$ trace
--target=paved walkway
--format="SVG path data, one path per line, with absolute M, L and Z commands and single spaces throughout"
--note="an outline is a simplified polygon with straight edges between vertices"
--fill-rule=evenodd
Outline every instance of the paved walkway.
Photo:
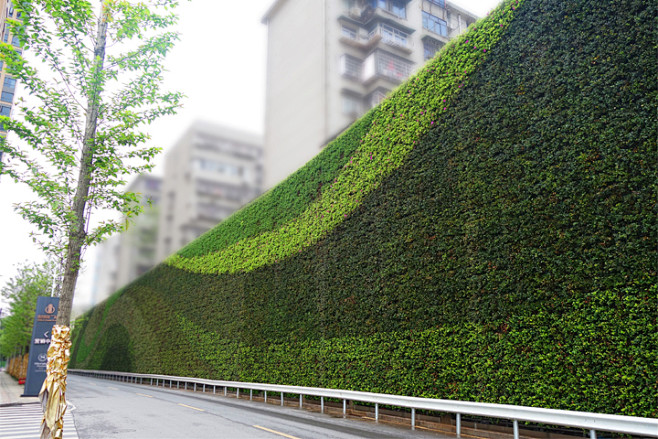
M 24 385 L 19 385 L 17 380 L 16 380 L 4 371 L 0 371 L 0 406 L 31 403 L 38 403 L 39 401 L 37 397 L 21 397 L 24 390 Z

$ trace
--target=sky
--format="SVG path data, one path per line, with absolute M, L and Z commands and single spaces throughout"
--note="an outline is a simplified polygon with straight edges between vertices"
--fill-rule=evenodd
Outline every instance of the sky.
M 225 0 L 182 0 L 178 11 L 180 19 L 177 29 L 182 37 L 166 60 L 165 89 L 180 91 L 186 95 L 182 109 L 174 116 L 169 116 L 158 121 L 148 129 L 152 137 L 150 144 L 163 148 L 165 154 L 193 121 L 198 119 L 225 125 L 263 135 L 265 94 L 266 28 L 261 19 L 274 0 L 252 0 L 248 2 L 229 2 Z M 5 175 L 0 180 L 0 287 L 16 274 L 17 267 L 27 262 L 41 262 L 45 257 L 28 236 L 33 227 L 14 212 L 13 205 L 31 197 L 28 190 L 14 183 Z M 83 310 L 90 301 L 96 255 L 96 248 L 87 251 L 74 299 L 74 309 Z M 500 0 L 453 0 L 453 3 L 483 17 L 498 4 Z M 161 175 L 164 153 L 156 161 L 155 173 Z M 0 308 L 7 307 L 0 296 Z

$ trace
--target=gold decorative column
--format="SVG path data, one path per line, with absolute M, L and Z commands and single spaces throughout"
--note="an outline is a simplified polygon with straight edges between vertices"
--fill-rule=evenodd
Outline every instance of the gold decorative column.
M 70 328 L 66 326 L 55 325 L 52 329 L 51 343 L 47 353 L 48 357 L 47 364 L 47 376 L 40 391 L 39 396 L 44 414 L 44 418 L 41 425 L 41 439 L 61 439 L 63 431 L 63 417 L 67 407 L 65 396 L 68 363 L 70 358 Z

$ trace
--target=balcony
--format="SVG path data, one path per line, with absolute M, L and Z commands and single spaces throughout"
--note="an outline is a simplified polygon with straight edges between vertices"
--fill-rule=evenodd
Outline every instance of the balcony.
M 403 31 L 397 28 L 384 23 L 379 23 L 369 34 L 370 40 L 382 41 L 386 44 L 401 50 L 407 53 L 411 53 L 413 45 L 409 33 Z
M 373 26 L 369 33 L 354 24 L 343 22 L 340 41 L 345 44 L 356 48 L 366 52 L 370 52 L 381 42 L 400 51 L 405 54 L 411 54 L 413 51 L 413 44 L 410 35 L 415 30 L 391 25 L 385 21 L 379 21 Z
M 377 50 L 364 60 L 362 74 L 362 81 L 367 85 L 379 78 L 383 78 L 395 83 L 399 83 L 407 79 L 410 75 L 413 69 L 413 63 L 403 58 L 382 50 Z

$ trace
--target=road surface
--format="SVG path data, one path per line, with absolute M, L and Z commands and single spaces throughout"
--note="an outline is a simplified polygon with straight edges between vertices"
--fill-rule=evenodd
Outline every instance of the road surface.
M 164 388 L 69 375 L 68 380 L 67 395 L 79 439 L 128 438 L 192 438 L 307 439 L 334 438 L 338 439 L 355 438 L 430 438 L 435 439 L 443 437 L 430 432 L 353 419 L 346 419 L 289 407 L 284 407 L 252 401 Z

